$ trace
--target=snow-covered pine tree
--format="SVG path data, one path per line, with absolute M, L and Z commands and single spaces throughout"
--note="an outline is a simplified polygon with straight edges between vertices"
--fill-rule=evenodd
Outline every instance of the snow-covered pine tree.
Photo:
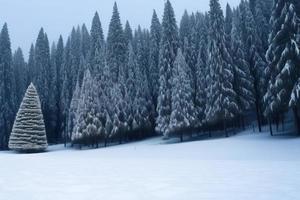
M 296 11 L 296 1 L 290 0 L 286 1 L 282 0 L 276 0 L 274 6 L 271 19 L 272 30 L 269 39 L 269 48 L 266 55 L 268 66 L 266 69 L 266 73 L 268 80 L 268 87 L 264 98 L 266 105 L 265 115 L 269 116 L 278 112 L 287 111 L 289 104 L 293 106 L 293 102 L 290 102 L 291 96 L 294 97 L 292 90 L 295 85 L 299 76 L 299 47 L 297 44 L 296 37 L 299 26 L 298 18 L 300 15 Z M 300 134 L 300 125 L 296 107 L 294 107 L 295 119 L 298 126 L 298 131 Z M 297 101 L 296 99 L 291 101 Z
M 190 43 L 188 38 L 185 38 L 184 41 L 184 43 L 182 51 L 183 54 L 186 62 L 187 62 L 188 68 L 188 73 L 190 78 L 191 84 L 193 90 L 192 93 L 193 93 L 192 97 L 193 101 L 195 101 L 196 89 L 196 66 L 197 62 L 194 62 L 193 54 L 192 50 L 193 52 L 192 44 Z
M 149 68 L 149 82 L 150 90 L 153 101 L 153 102 L 156 109 L 159 87 L 159 48 L 161 37 L 161 25 L 158 18 L 156 13 L 154 9 L 151 23 L 150 34 L 150 43 Z
M 171 97 L 172 105 L 172 111 L 170 117 L 170 122 L 168 130 L 167 135 L 168 136 L 179 134 L 182 142 L 183 140 L 183 136 L 184 132 L 194 127 L 196 120 L 194 103 L 192 98 L 192 94 L 193 90 L 191 84 L 191 80 L 188 69 L 189 68 L 182 53 L 180 48 L 179 48 L 172 72 L 172 99 Z
M 15 86 L 15 82 L 14 84 L 15 79 L 13 71 L 12 60 L 11 45 L 8 30 L 7 24 L 5 23 L 1 31 L 0 36 L 0 94 L 0 149 L 7 149 L 9 137 L 13 123 L 14 118 L 16 111 L 16 105 Z
M 151 124 L 154 123 L 154 118 L 155 114 L 154 107 L 154 102 L 152 101 L 149 82 L 150 75 L 149 68 L 149 51 L 150 53 L 149 44 L 149 34 L 147 30 L 143 30 L 139 27 L 135 35 L 136 48 L 136 52 L 137 68 L 135 69 L 136 79 L 137 94 L 136 98 L 139 98 L 139 104 L 137 108 L 139 110 L 140 108 L 139 114 L 137 115 L 141 115 L 143 111 L 144 114 L 149 116 L 144 116 L 146 119 L 147 117 L 150 122 L 151 120 Z M 140 123 L 141 127 L 143 126 L 148 127 L 145 123 Z M 142 111 L 145 107 L 146 110 Z M 144 101 L 144 105 L 142 102 L 140 101 Z M 141 122 L 144 120 L 138 120 Z M 142 88 L 142 90 L 139 89 Z
M 135 54 L 131 43 L 129 43 L 128 48 L 128 56 L 127 61 L 128 59 L 127 66 L 127 74 L 128 76 L 126 80 L 126 90 L 127 88 L 125 99 L 127 103 L 128 107 L 127 114 L 127 121 L 130 131 L 135 131 L 133 125 L 133 120 L 135 108 L 134 102 L 136 94 L 135 75 L 135 70 L 137 67 L 136 56 Z M 131 137 L 129 134 L 127 137 Z
M 85 145 L 92 145 L 98 147 L 98 145 L 103 136 L 100 134 L 102 129 L 102 125 L 99 119 L 99 115 L 97 103 L 98 103 L 98 95 L 97 90 L 98 88 L 94 78 L 91 75 L 89 69 L 87 69 L 84 76 L 78 107 L 77 116 L 76 115 L 77 120 L 75 123 L 76 126 L 74 127 L 72 137 L 72 144 Z
M 71 102 L 68 116 L 68 120 L 67 124 L 68 128 L 68 133 L 64 135 L 64 141 L 70 141 L 70 140 L 72 137 L 72 135 L 74 127 L 76 127 L 77 117 L 78 117 L 80 113 L 78 113 L 78 108 L 80 99 L 81 91 L 79 80 L 78 79 L 76 85 Z
M 98 105 L 99 109 L 99 117 L 102 124 L 104 128 L 104 144 L 106 148 L 108 141 L 112 136 L 113 123 L 112 118 L 114 110 L 114 105 L 112 104 L 111 89 L 113 84 L 112 81 L 112 77 L 111 77 L 109 68 L 107 64 L 104 65 L 103 73 L 101 79 L 99 83 L 98 93 L 99 97 Z
M 107 63 L 111 71 L 111 74 L 113 78 L 113 82 L 117 82 L 118 81 L 119 69 L 124 67 L 125 62 L 126 58 L 126 48 L 127 50 L 126 42 L 124 38 L 124 35 L 122 25 L 120 20 L 120 16 L 118 10 L 117 4 L 115 2 L 113 9 L 113 14 L 109 25 L 109 29 L 107 39 Z
M 236 102 L 236 94 L 233 88 L 234 75 L 233 72 L 232 62 L 226 47 L 225 45 L 224 18 L 219 1 L 220 0 L 210 0 L 210 9 L 209 13 L 210 19 L 210 32 L 209 36 L 210 40 L 208 49 L 209 53 L 208 60 L 208 67 L 210 70 L 210 75 L 208 85 L 208 99 L 206 109 L 206 116 L 209 122 L 212 123 L 223 122 L 225 131 L 227 137 L 226 125 L 226 121 L 235 117 L 238 110 L 238 106 Z
M 207 65 L 207 61 L 206 59 L 208 55 L 207 49 L 207 45 L 205 37 L 202 37 L 200 42 L 200 46 L 197 64 L 196 67 L 196 74 L 197 78 L 196 87 L 196 93 L 195 106 L 197 117 L 197 122 L 195 126 L 197 128 L 203 128 L 203 125 L 205 125 L 206 121 L 205 111 L 206 107 L 207 94 L 208 80 L 207 80 L 209 76 L 208 71 Z
M 165 4 L 164 14 L 162 24 L 162 36 L 160 46 L 159 67 L 160 77 L 159 81 L 160 85 L 159 89 L 157 110 L 158 114 L 156 121 L 156 131 L 166 136 L 168 132 L 169 123 L 171 111 L 171 85 L 172 71 L 174 64 L 178 47 L 178 30 L 174 13 L 172 6 L 169 0 Z
M 134 68 L 135 78 L 135 89 L 136 93 L 134 101 L 134 118 L 133 127 L 135 130 L 139 130 L 139 138 L 146 136 L 142 135 L 142 131 L 145 134 L 150 130 L 153 120 L 152 119 L 151 112 L 153 111 L 152 106 L 152 102 L 150 97 L 150 93 L 146 76 L 146 74 L 142 72 L 141 67 L 137 64 L 135 70 Z
M 261 131 L 263 103 L 262 101 L 265 90 L 264 74 L 263 72 L 266 65 L 262 54 L 263 48 L 261 39 L 258 34 L 257 29 L 254 18 L 249 6 L 248 2 L 241 1 L 238 12 L 237 11 L 238 17 L 235 22 L 237 24 L 236 27 L 239 32 L 243 47 L 245 58 L 249 66 L 250 72 L 252 77 L 254 89 L 255 105 L 258 125 L 259 131 Z
M 124 138 L 125 134 L 128 130 L 128 126 L 126 116 L 126 102 L 122 93 L 121 88 L 119 83 L 115 83 L 111 89 L 110 100 L 111 105 L 112 103 L 112 108 L 111 117 L 113 124 L 112 128 L 111 137 L 118 139 L 120 144 L 121 144 Z
M 246 112 L 252 108 L 253 108 L 255 100 L 254 91 L 254 85 L 253 83 L 254 81 L 250 72 L 249 65 L 247 61 L 245 59 L 245 55 L 243 49 L 241 40 L 240 35 L 237 29 L 238 24 L 236 21 L 237 19 L 235 18 L 232 28 L 231 33 L 231 40 L 230 38 L 231 44 L 231 50 L 233 62 L 234 76 L 234 82 L 233 86 L 235 91 L 237 95 L 237 103 L 239 107 L 239 113 L 243 127 L 244 129 L 244 116 Z
M 45 126 L 40 102 L 37 91 L 33 84 L 30 84 L 27 90 L 22 102 L 19 110 L 17 114 L 9 140 L 9 148 L 16 151 L 25 152 L 35 152 L 44 151 L 48 146 L 47 142 Z

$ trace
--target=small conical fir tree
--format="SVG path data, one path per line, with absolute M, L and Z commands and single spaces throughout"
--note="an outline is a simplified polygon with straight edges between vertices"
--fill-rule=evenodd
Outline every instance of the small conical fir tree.
M 170 118 L 169 130 L 168 135 L 173 134 L 180 133 L 181 142 L 183 139 L 183 131 L 188 130 L 186 129 L 192 128 L 196 120 L 194 112 L 195 109 L 192 97 L 192 92 L 193 90 L 191 84 L 191 79 L 188 73 L 188 66 L 182 53 L 179 48 L 177 55 L 174 65 L 173 71 L 172 84 L 172 110 Z
M 22 102 L 19 110 L 17 114 L 9 141 L 9 148 L 13 150 L 29 152 L 43 151 L 48 147 L 47 141 L 44 121 L 43 116 L 41 109 L 41 105 L 40 100 L 38 96 L 37 91 L 34 85 L 31 83 L 27 90 L 24 98 Z

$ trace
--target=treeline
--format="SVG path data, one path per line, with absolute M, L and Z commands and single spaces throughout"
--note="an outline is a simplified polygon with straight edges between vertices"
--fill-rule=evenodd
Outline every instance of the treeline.
M 299 114 L 299 52 L 300 34 L 299 27 L 300 3 L 296 0 L 271 0 L 258 0 L 242 1 L 238 7 L 234 8 L 227 4 L 225 17 L 218 0 L 210 0 L 210 11 L 206 13 L 191 13 L 185 12 L 178 26 L 171 3 L 167 0 L 161 23 L 154 10 L 150 30 L 139 27 L 133 31 L 128 21 L 122 26 L 116 3 L 114 7 L 107 38 L 104 37 L 101 22 L 97 12 L 93 19 L 90 32 L 85 25 L 74 27 L 66 41 L 60 36 L 59 40 L 50 47 L 46 32 L 41 28 L 35 44 L 31 46 L 28 62 L 25 62 L 20 48 L 12 56 L 7 26 L 4 24 L 0 37 L 0 85 L 0 148 L 6 148 L 13 121 L 26 88 L 32 81 L 37 88 L 41 101 L 49 143 L 70 142 L 75 145 L 106 145 L 110 142 L 122 143 L 151 136 L 156 132 L 162 134 L 166 137 L 179 136 L 182 140 L 184 135 L 194 131 L 205 131 L 224 130 L 228 137 L 227 128 L 245 126 L 245 117 L 250 112 L 256 113 L 258 127 L 260 131 L 263 124 L 270 123 L 278 123 L 291 108 L 294 112 L 295 121 L 300 131 Z

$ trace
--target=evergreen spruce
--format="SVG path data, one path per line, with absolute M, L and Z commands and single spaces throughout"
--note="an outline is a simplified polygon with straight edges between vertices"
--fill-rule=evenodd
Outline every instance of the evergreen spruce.
M 154 10 L 151 23 L 150 34 L 150 45 L 149 66 L 149 82 L 150 90 L 153 101 L 155 107 L 157 106 L 157 102 L 159 87 L 159 48 L 161 37 L 161 25 L 157 16 L 156 12 Z
M 162 24 L 162 36 L 160 45 L 159 68 L 160 76 L 159 83 L 160 83 L 157 109 L 158 115 L 156 122 L 157 126 L 156 127 L 156 131 L 163 134 L 167 137 L 169 125 L 171 112 L 171 89 L 172 71 L 174 64 L 178 47 L 178 30 L 174 13 L 172 6 L 169 0 L 165 4 L 164 14 Z
M 191 86 L 191 81 L 190 77 L 188 73 L 188 66 L 182 53 L 179 48 L 177 55 L 174 65 L 173 71 L 172 82 L 172 99 L 171 97 L 172 105 L 172 111 L 170 117 L 169 134 L 176 134 L 180 133 L 181 142 L 183 139 L 183 135 L 184 131 L 189 130 L 187 129 L 193 128 L 196 120 L 194 112 L 195 109 L 192 97 L 193 90 Z
M 101 131 L 102 125 L 99 119 L 97 104 L 98 103 L 97 86 L 94 77 L 93 79 L 90 72 L 88 68 L 85 73 L 79 99 L 78 110 L 76 115 L 77 119 L 75 128 L 73 129 L 72 140 L 72 144 L 87 145 L 94 145 L 98 146 L 99 141 L 101 137 Z M 74 100 L 76 98 L 74 95 Z
M 225 45 L 224 20 L 223 14 L 220 5 L 219 0 L 210 0 L 210 10 L 209 14 L 210 18 L 210 38 L 208 62 L 208 66 L 210 70 L 210 76 L 208 86 L 208 99 L 206 109 L 206 115 L 207 119 L 210 123 L 223 122 L 224 124 L 224 128 L 227 135 L 226 126 L 226 121 L 233 118 L 236 114 L 238 110 L 238 106 L 236 102 L 236 94 L 233 88 L 233 81 L 234 79 L 233 68 L 230 57 Z
M 91 73 L 95 74 L 99 73 L 99 72 L 96 66 L 97 65 L 96 60 L 97 53 L 101 52 L 104 47 L 104 37 L 102 27 L 98 13 L 96 12 L 92 22 L 91 35 L 91 39 L 90 46 L 91 44 L 90 57 L 91 61 L 90 65 L 91 69 Z
M 8 30 L 7 24 L 5 23 L 1 31 L 0 36 L 0 94 L 0 149 L 7 149 L 9 137 L 13 123 L 15 113 L 17 109 L 16 94 L 15 95 L 16 88 L 15 83 L 15 79 L 12 60 L 11 45 Z
M 207 61 L 206 59 L 208 55 L 207 46 L 207 45 L 205 40 L 203 36 L 200 43 L 200 47 L 196 69 L 197 82 L 196 83 L 196 93 L 195 106 L 197 117 L 198 118 L 197 123 L 195 126 L 197 128 L 203 127 L 203 126 L 206 122 L 205 110 L 206 108 L 207 94 L 208 80 L 207 80 L 209 77 L 207 65 Z
M 120 20 L 120 16 L 118 10 L 117 5 L 115 2 L 113 9 L 113 14 L 109 25 L 109 29 L 107 39 L 107 63 L 111 71 L 111 73 L 114 82 L 117 82 L 120 68 L 124 68 L 124 65 L 126 57 L 126 48 L 127 50 L 126 42 L 124 38 L 124 35 L 122 25 Z

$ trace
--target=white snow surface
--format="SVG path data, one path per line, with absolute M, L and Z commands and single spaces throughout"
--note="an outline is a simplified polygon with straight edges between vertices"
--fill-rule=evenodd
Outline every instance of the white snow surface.
M 13 152 L 0 152 L 0 200 L 92 200 L 154 200 L 236 200 L 292 200 L 300 198 L 300 138 L 281 136 L 271 137 L 268 133 L 254 134 L 249 130 L 229 138 L 205 139 L 199 141 L 182 143 L 183 144 L 166 142 L 159 137 L 139 142 L 106 148 L 91 150 L 64 149 L 62 145 L 50 146 L 49 151 L 45 153 L 35 154 L 17 154 Z

